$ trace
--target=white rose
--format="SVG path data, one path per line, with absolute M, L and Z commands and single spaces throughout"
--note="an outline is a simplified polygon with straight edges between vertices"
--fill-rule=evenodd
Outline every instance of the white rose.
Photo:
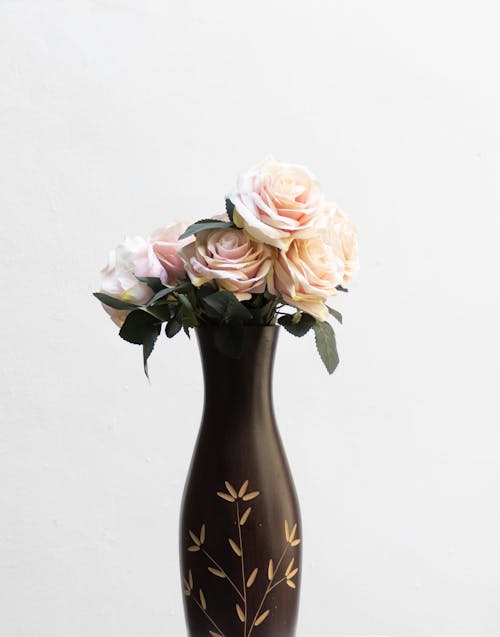
M 327 204 L 325 208 L 325 212 L 326 216 L 325 239 L 332 248 L 337 256 L 341 258 L 344 264 L 344 275 L 341 284 L 345 287 L 359 270 L 359 260 L 358 233 L 356 227 L 342 210 L 333 205 Z
M 268 246 L 251 240 L 242 230 L 233 228 L 224 228 L 199 232 L 196 236 L 196 241 L 184 247 L 181 251 L 186 270 L 193 284 L 198 287 L 206 283 L 215 284 L 221 290 L 231 291 L 240 301 L 250 299 L 253 293 L 263 293 L 266 285 L 266 278 L 272 266 L 272 249 Z
M 323 216 L 323 194 L 317 178 L 303 166 L 281 163 L 269 158 L 240 176 L 234 189 L 228 197 L 235 206 L 234 222 L 256 240 L 281 249 L 287 249 L 293 239 L 311 237 L 318 233 L 317 227 Z
M 287 251 L 279 251 L 274 264 L 273 273 L 268 285 L 271 294 L 280 294 L 286 303 L 306 312 L 320 321 L 325 321 L 328 317 L 328 310 L 326 306 L 326 300 L 337 293 L 336 286 L 341 283 L 344 272 L 343 262 L 324 241 L 320 236 L 294 241 Z
M 152 297 L 154 293 L 148 285 L 137 280 L 136 276 L 160 278 L 165 285 L 167 281 L 167 274 L 154 252 L 150 243 L 142 237 L 138 236 L 131 238 L 127 238 L 109 253 L 108 263 L 102 270 L 102 279 L 100 291 L 115 298 L 140 305 L 147 303 Z M 103 304 L 104 309 L 110 316 L 115 324 L 121 327 L 130 310 L 118 310 Z

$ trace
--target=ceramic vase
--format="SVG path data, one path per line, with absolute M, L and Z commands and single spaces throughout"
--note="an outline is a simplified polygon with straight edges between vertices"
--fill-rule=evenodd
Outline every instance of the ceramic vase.
M 272 372 L 279 328 L 271 326 L 244 328 L 242 357 L 233 359 L 219 352 L 214 343 L 214 328 L 198 328 L 197 334 L 204 376 L 205 398 L 201 424 L 183 495 L 180 531 L 180 561 L 188 637 L 294 637 L 298 611 L 301 568 L 301 524 L 299 507 L 293 482 L 275 418 L 272 397 Z

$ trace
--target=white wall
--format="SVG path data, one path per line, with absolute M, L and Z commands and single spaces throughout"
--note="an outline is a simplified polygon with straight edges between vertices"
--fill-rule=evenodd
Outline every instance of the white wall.
M 175 217 L 190 219 L 221 211 L 224 195 L 237 173 L 271 152 L 279 158 L 309 165 L 359 226 L 362 237 L 362 271 L 357 284 L 340 304 L 346 320 L 338 335 L 343 361 L 334 378 L 324 373 L 311 343 L 282 334 L 276 370 L 275 404 L 302 503 L 305 526 L 305 560 L 300 637 L 382 635 L 390 637 L 500 637 L 500 534 L 498 274 L 500 142 L 498 64 L 498 13 L 494 2 L 272 0 L 167 2 L 160 0 L 0 0 L 0 193 L 2 257 L 0 487 L 0 635 L 7 637 L 156 637 L 184 634 L 177 570 L 177 522 L 181 492 L 201 411 L 201 376 L 195 342 L 161 342 L 151 361 L 152 386 L 141 376 L 139 351 L 121 340 L 92 296 L 108 250 L 126 234 L 145 233 Z

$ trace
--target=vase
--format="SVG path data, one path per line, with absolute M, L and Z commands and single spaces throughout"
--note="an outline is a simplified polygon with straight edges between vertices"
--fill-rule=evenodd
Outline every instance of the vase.
M 197 335 L 202 361 L 205 390 L 203 416 L 183 495 L 180 532 L 180 559 L 186 621 L 189 637 L 294 637 L 298 611 L 301 559 L 301 530 L 300 513 L 294 485 L 275 419 L 272 398 L 272 371 L 279 328 L 272 326 L 256 327 L 244 327 L 242 356 L 235 360 L 218 351 L 214 344 L 214 328 L 197 328 Z

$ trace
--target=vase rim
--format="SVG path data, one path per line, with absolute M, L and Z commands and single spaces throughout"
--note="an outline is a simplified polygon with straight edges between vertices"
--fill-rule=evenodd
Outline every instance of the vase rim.
M 255 325 L 250 324 L 246 325 L 241 325 L 245 329 L 258 329 L 262 330 L 267 329 L 277 330 L 282 326 L 278 325 Z M 199 325 L 194 328 L 196 330 L 211 330 L 216 329 L 221 326 L 206 324 L 204 325 Z

